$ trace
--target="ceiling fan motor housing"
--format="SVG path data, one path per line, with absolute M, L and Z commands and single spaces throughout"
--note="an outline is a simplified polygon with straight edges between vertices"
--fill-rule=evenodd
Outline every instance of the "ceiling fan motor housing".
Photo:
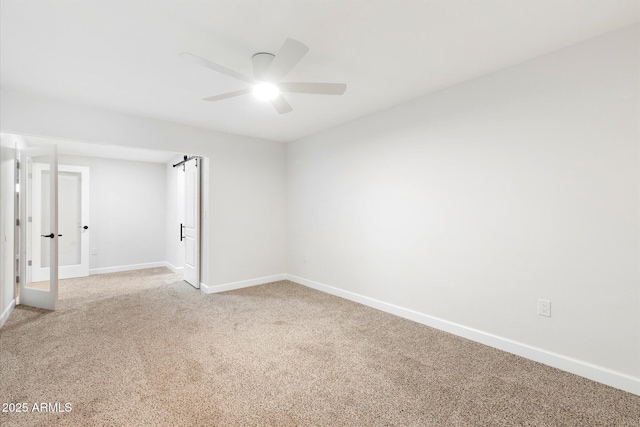
M 253 55 L 252 58 L 254 79 L 259 82 L 264 81 L 263 77 L 276 55 L 269 53 L 261 52 Z M 274 81 L 270 83 L 275 83 Z

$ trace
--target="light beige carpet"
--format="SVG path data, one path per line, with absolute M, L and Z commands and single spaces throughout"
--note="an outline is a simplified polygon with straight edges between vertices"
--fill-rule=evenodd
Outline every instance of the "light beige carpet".
M 11 413 L 0 413 L 1 425 L 166 425 L 241 426 L 262 425 L 285 426 L 523 426 L 637 426 L 640 415 L 639 397 L 384 313 L 285 281 L 214 295 L 201 294 L 166 269 L 152 269 L 61 281 L 59 310 L 54 312 L 18 307 L 0 332 L 0 394 L 2 402 L 51 403 L 72 404 L 72 412 L 61 413 Z

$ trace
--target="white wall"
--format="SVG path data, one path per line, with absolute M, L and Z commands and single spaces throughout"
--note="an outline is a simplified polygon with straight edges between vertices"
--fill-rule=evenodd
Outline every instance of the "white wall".
M 15 192 L 15 141 L 6 135 L 0 135 L 0 142 L 0 263 L 0 278 L 2 286 L 0 286 L 0 327 L 4 324 L 15 304 L 14 299 L 15 272 L 14 267 L 14 244 Z
M 621 375 L 640 393 L 639 168 L 639 26 L 635 25 L 375 114 L 288 145 L 288 272 L 295 276 L 422 313 L 510 340 Z M 552 318 L 536 316 L 537 298 L 552 300 Z
M 90 254 L 90 269 L 92 273 L 107 271 L 115 267 L 123 267 L 141 264 L 165 262 L 166 173 L 164 164 L 80 156 L 59 155 L 59 165 L 89 166 L 90 170 L 90 249 L 97 249 L 97 254 Z
M 208 181 L 203 183 L 209 197 L 205 210 L 209 218 L 209 248 L 202 249 L 209 262 L 209 270 L 203 272 L 203 282 L 208 285 L 220 285 L 285 273 L 286 264 L 285 183 L 285 145 L 281 143 L 233 135 L 162 121 L 127 115 L 70 103 L 3 87 L 0 93 L 0 128 L 3 132 L 136 147 L 198 154 L 208 158 L 209 173 Z

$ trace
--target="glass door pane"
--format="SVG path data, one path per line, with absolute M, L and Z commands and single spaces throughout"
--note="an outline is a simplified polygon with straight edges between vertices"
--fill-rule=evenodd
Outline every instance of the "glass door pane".
M 19 303 L 30 306 L 54 310 L 56 306 L 58 290 L 57 284 L 58 274 L 58 241 L 59 237 L 57 203 L 58 199 L 57 154 L 55 145 L 46 147 L 30 148 L 20 151 L 21 162 L 24 166 L 21 170 L 21 191 L 20 222 L 24 225 L 25 233 L 21 233 L 20 274 L 20 288 Z M 37 259 L 39 264 L 47 264 L 46 271 L 40 266 L 37 270 L 32 262 Z M 41 274 L 43 270 L 47 273 Z
M 58 248 L 58 260 L 60 268 L 62 267 L 81 264 L 81 242 L 82 234 L 81 201 L 81 183 L 82 175 L 78 172 L 72 172 L 58 171 L 58 198 L 60 202 L 58 208 L 59 228 L 59 232 L 62 236 L 59 241 Z

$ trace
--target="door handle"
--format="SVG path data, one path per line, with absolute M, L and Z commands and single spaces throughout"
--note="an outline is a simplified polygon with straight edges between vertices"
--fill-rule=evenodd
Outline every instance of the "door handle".
M 183 233 L 183 228 L 185 227 L 181 222 L 180 224 L 180 241 L 183 241 L 184 238 Z
M 89 227 L 86 225 L 82 227 L 84 230 L 87 230 Z
M 53 234 L 55 233 L 51 233 L 47 235 L 40 235 L 43 237 L 51 238 L 53 239 L 55 235 Z M 62 234 L 58 234 L 58 236 L 62 236 Z

